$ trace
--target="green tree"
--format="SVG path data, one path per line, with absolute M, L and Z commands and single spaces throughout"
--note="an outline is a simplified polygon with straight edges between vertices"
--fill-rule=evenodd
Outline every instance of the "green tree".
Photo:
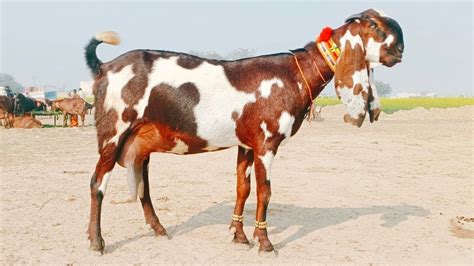
M 14 92 L 20 92 L 23 90 L 24 86 L 16 81 L 12 75 L 4 73 L 0 73 L 0 86 L 7 87 L 7 86 Z
M 376 85 L 377 92 L 380 97 L 385 97 L 390 95 L 392 91 L 390 84 L 386 83 L 385 83 L 381 81 L 376 80 L 375 83 L 375 87 Z

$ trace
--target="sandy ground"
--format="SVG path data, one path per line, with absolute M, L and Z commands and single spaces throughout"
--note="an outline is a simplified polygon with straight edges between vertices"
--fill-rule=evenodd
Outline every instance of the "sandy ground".
M 474 143 L 473 128 L 474 107 L 443 110 L 411 110 L 382 116 L 379 123 L 364 125 L 360 130 L 342 123 L 342 106 L 323 108 L 324 121 L 305 124 L 295 137 L 279 151 L 272 169 L 272 196 L 269 212 L 269 235 L 276 249 L 276 253 L 260 255 L 254 241 L 251 246 L 233 245 L 228 231 L 235 195 L 235 172 L 236 148 L 219 152 L 189 156 L 154 154 L 150 163 L 151 195 L 159 217 L 169 233 L 169 238 L 156 238 L 145 224 L 140 203 L 116 204 L 111 203 L 127 199 L 128 193 L 125 168 L 115 167 L 103 204 L 102 227 L 107 253 L 101 256 L 89 250 L 86 234 L 89 212 L 89 182 L 97 159 L 95 131 L 91 125 L 85 128 L 4 129 L 0 129 L 1 171 L 1 191 L 0 264 L 23 263 L 80 263 L 128 263 L 205 263 L 209 264 L 276 263 L 450 263 L 473 264 L 472 222 L 455 221 L 456 216 L 474 217 L 473 203 Z M 254 188 L 244 211 L 247 236 L 252 236 L 256 201 Z

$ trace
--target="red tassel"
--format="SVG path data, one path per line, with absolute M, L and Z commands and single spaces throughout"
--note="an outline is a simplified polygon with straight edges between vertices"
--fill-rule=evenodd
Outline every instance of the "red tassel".
M 326 28 L 323 28 L 318 38 L 318 42 L 327 42 L 331 38 L 333 29 L 329 27 L 324 27 Z

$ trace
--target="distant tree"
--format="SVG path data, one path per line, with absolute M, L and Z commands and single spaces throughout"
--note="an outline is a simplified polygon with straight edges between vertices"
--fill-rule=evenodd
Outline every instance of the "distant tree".
M 216 52 L 212 51 L 207 51 L 207 52 L 192 50 L 188 52 L 188 53 L 196 56 L 209 59 L 224 60 L 225 58 Z
M 229 53 L 224 57 L 229 60 L 233 60 L 245 58 L 254 56 L 256 52 L 256 49 L 239 48 L 229 52 Z
M 377 87 L 377 92 L 380 97 L 385 97 L 390 95 L 392 91 L 390 84 L 386 83 L 385 83 L 381 81 L 376 80 L 375 83 L 376 89 Z
M 254 56 L 256 51 L 255 49 L 239 48 L 234 50 L 233 50 L 226 54 L 227 55 L 222 55 L 214 51 L 207 51 L 207 52 L 192 50 L 187 53 L 204 58 L 210 59 L 223 60 L 234 60 Z
M 7 87 L 7 86 L 14 92 L 20 92 L 23 90 L 24 86 L 17 82 L 12 75 L 4 73 L 0 73 L 0 86 Z

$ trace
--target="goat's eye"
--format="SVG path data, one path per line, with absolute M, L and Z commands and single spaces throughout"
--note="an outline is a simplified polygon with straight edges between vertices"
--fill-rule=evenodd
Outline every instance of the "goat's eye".
M 372 24 L 371 23 L 370 28 L 375 29 L 376 28 L 376 24 Z
M 376 32 L 378 36 L 384 39 L 386 38 L 386 36 L 385 32 L 379 29 L 377 29 Z

